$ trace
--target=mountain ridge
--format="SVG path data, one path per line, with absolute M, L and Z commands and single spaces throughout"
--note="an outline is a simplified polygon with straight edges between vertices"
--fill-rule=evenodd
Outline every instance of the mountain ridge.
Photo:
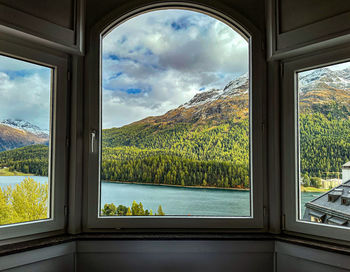
M 20 119 L 15 120 L 11 119 L 6 119 L 0 122 L 0 152 L 18 148 L 31 145 L 41 144 L 48 145 L 49 137 L 45 132 L 45 131 L 27 121 L 19 120 Z

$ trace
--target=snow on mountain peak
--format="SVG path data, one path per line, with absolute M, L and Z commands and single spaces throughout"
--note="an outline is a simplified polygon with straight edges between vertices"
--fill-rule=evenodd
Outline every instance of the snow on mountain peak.
M 43 138 L 48 137 L 49 132 L 48 130 L 44 130 L 37 126 L 30 123 L 30 122 L 19 119 L 6 119 L 2 121 L 1 120 L 0 124 L 6 125 L 13 128 L 29 132 L 33 134 Z
M 305 92 L 305 91 L 323 89 L 328 85 L 329 87 L 341 89 L 350 89 L 350 69 L 348 68 L 341 70 L 332 70 L 328 68 L 319 68 L 309 72 L 303 72 L 299 74 L 299 79 L 298 83 L 300 91 Z
M 248 73 L 246 73 L 236 78 L 228 83 L 222 90 L 216 89 L 212 89 L 208 91 L 202 92 L 197 93 L 190 101 L 180 106 L 181 107 L 188 108 L 201 105 L 204 104 L 220 99 L 222 99 L 228 96 L 234 96 L 241 95 L 247 93 L 248 93 Z

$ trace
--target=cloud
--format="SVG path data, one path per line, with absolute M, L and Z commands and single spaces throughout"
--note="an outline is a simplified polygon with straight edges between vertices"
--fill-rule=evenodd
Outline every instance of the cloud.
M 12 119 L 20 119 L 28 121 L 44 129 L 48 129 L 49 125 L 50 109 L 51 69 L 11 58 L 0 56 L 0 120 L 11 118 Z
M 249 50 L 247 41 L 230 27 L 223 23 L 211 17 L 197 12 L 182 10 L 161 10 L 143 14 L 129 20 L 118 26 L 105 37 L 102 44 L 103 54 L 103 73 L 102 77 L 103 87 L 103 127 L 120 126 L 146 117 L 150 115 L 159 115 L 188 101 L 201 89 L 222 88 L 234 78 L 247 72 L 249 60 L 248 54 Z

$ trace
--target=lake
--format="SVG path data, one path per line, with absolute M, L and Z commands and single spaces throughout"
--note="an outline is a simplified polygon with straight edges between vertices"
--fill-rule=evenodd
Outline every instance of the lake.
M 136 184 L 101 182 L 101 206 L 107 203 L 112 203 L 119 205 L 131 206 L 133 201 L 142 202 L 145 209 L 151 209 L 156 212 L 160 204 L 166 215 L 194 215 L 217 216 L 250 216 L 249 204 L 250 194 L 248 191 L 244 191 L 221 189 L 188 188 L 182 187 L 137 184 Z M 4 188 L 9 185 L 13 186 L 23 180 L 25 176 L 0 176 L 0 187 Z M 304 204 L 321 194 L 319 193 L 302 193 L 302 215 L 304 211 Z M 32 176 L 33 179 L 42 183 L 47 182 L 47 177 Z

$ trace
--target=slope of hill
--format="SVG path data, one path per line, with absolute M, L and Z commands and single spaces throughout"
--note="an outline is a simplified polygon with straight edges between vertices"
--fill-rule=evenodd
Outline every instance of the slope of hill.
M 23 130 L 24 131 L 29 132 L 41 138 L 48 138 L 49 132 L 48 130 L 44 130 L 35 125 L 31 124 L 30 122 L 19 119 L 6 119 L 2 121 L 1 120 L 0 124 L 6 125 L 19 130 Z
M 2 151 L 9 150 L 25 146 L 37 144 L 47 144 L 48 142 L 48 137 L 46 134 L 46 138 L 43 134 L 37 135 L 35 134 L 26 130 L 17 128 L 14 127 L 4 123 L 0 123 L 0 152 Z
M 112 181 L 116 180 L 181 185 L 194 185 L 238 188 L 249 188 L 249 107 L 248 80 L 245 75 L 232 81 L 224 89 L 200 92 L 186 103 L 160 116 L 152 116 L 119 128 L 103 129 L 102 134 L 102 154 L 101 179 Z M 304 76 L 300 85 L 300 125 L 302 173 L 307 173 L 311 176 L 320 176 L 320 170 L 338 172 L 342 164 L 350 159 L 350 106 L 349 71 L 336 71 L 336 75 L 329 68 L 322 71 L 315 71 Z M 47 172 L 48 147 L 39 145 L 0 153 L 0 166 L 7 166 L 18 171 L 27 171 L 38 174 Z

